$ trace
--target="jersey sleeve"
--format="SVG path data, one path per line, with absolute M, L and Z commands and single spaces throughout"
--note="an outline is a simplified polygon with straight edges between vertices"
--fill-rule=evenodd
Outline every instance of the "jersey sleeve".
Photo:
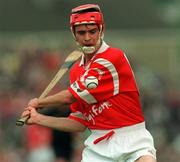
M 88 124 L 84 117 L 82 113 L 79 109 L 80 109 L 80 106 L 78 102 L 74 102 L 74 103 L 70 105 L 71 112 L 68 117 L 69 118 L 73 120 L 77 121 L 86 126 L 88 125 Z
M 78 79 L 70 85 L 69 89 L 70 91 L 77 99 L 82 101 L 88 104 L 93 104 L 111 97 L 118 94 L 119 92 L 119 77 L 118 70 L 112 61 L 114 61 L 107 58 L 96 58 L 91 64 L 88 70 L 86 70 L 84 74 Z M 98 79 L 98 83 L 97 87 L 93 89 L 87 88 L 85 81 L 89 76 L 93 76 L 97 78 Z

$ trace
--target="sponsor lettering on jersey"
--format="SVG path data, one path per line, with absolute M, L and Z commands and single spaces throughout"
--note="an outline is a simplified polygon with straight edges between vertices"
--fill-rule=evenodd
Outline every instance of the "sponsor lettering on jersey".
M 104 102 L 98 106 L 96 105 L 92 105 L 91 110 L 90 108 L 89 112 L 84 113 L 84 115 L 87 121 L 92 123 L 94 126 L 96 123 L 94 118 L 97 116 L 101 115 L 101 114 L 105 109 L 109 109 L 112 105 L 111 103 L 106 101 L 107 102 Z

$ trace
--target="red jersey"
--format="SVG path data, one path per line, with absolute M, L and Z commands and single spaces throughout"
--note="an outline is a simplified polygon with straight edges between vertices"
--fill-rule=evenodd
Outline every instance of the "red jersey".
M 69 117 L 84 124 L 91 129 L 110 129 L 133 125 L 144 121 L 144 119 L 139 98 L 139 94 L 133 72 L 129 63 L 124 53 L 120 50 L 109 46 L 104 42 L 103 42 L 102 46 L 85 67 L 83 57 L 82 57 L 81 61 L 76 63 L 72 68 L 70 72 L 70 84 L 69 90 L 77 100 L 77 101 L 72 104 L 71 107 L 72 112 Z M 85 86 L 84 81 L 88 76 L 95 76 L 98 80 L 98 86 L 93 89 L 89 89 Z

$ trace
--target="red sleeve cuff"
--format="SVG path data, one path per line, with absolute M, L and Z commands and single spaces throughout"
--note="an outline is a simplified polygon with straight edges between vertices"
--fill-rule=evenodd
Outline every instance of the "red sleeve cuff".
M 69 115 L 68 118 L 76 121 L 79 122 L 84 125 L 87 126 L 88 124 L 86 121 L 80 118 L 76 117 L 72 115 Z

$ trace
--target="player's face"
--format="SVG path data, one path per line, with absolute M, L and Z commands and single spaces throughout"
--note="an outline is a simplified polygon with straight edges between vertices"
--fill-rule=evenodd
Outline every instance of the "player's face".
M 93 24 L 85 24 L 83 25 L 79 25 L 75 27 L 75 35 L 76 39 L 79 43 L 80 45 L 85 46 L 95 46 L 99 38 L 99 31 L 100 33 L 98 26 L 99 25 Z

